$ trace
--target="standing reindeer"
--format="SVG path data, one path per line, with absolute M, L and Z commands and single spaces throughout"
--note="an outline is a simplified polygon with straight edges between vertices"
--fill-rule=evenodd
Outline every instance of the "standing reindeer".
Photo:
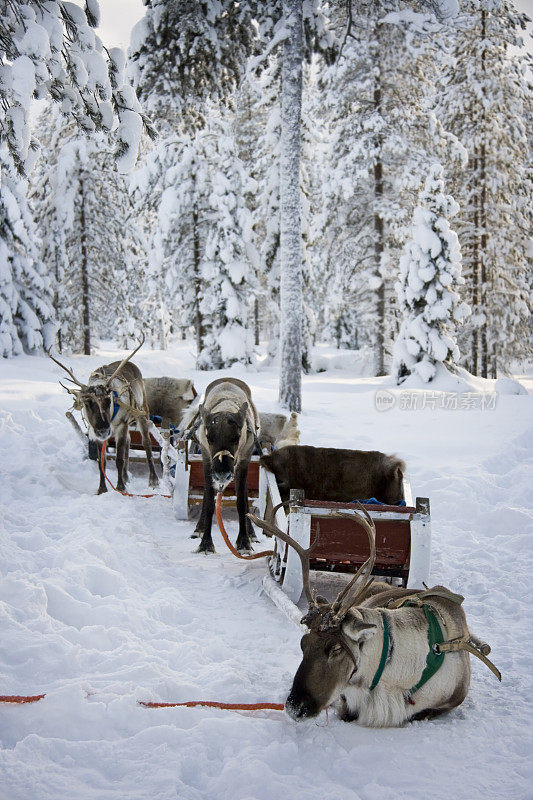
M 385 583 L 372 584 L 371 574 L 375 559 L 375 526 L 367 511 L 359 504 L 364 516 L 341 514 L 363 526 L 370 541 L 370 556 L 332 603 L 311 593 L 309 579 L 309 560 L 319 536 L 307 550 L 274 524 L 276 505 L 265 522 L 252 515 L 253 521 L 269 535 L 275 535 L 295 549 L 301 559 L 304 588 L 309 608 L 302 620 L 309 630 L 301 640 L 303 656 L 285 704 L 285 710 L 295 720 L 314 717 L 330 705 L 335 707 L 341 719 L 373 727 L 398 726 L 408 721 L 439 715 L 461 704 L 468 691 L 470 679 L 469 653 L 476 655 L 501 679 L 500 673 L 487 658 L 490 647 L 470 634 L 461 604 L 464 598 L 439 585 L 424 592 L 392 587 Z M 356 583 L 364 572 L 362 583 Z
M 259 426 L 259 416 L 251 397 L 251 393 L 247 384 L 240 380 L 231 378 L 214 380 L 206 389 L 203 402 L 184 426 L 195 431 L 195 436 L 201 447 L 204 472 L 204 493 L 200 518 L 195 530 L 195 536 L 201 534 L 202 539 L 197 552 L 215 553 L 211 532 L 212 521 L 215 504 L 215 492 L 222 492 L 233 479 L 235 483 L 237 508 L 239 519 L 239 531 L 236 546 L 239 551 L 249 551 L 254 537 L 253 528 L 247 516 L 248 510 L 247 476 L 249 463 L 256 443 Z
M 117 491 L 125 491 L 128 474 L 129 445 L 130 443 L 129 428 L 135 424 L 139 425 L 149 468 L 149 486 L 154 487 L 158 486 L 158 479 L 155 470 L 148 428 L 149 422 L 149 414 L 144 385 L 140 369 L 129 361 L 144 343 L 144 335 L 137 348 L 123 360 L 99 367 L 90 374 L 88 384 L 81 383 L 75 376 L 72 371 L 48 353 L 51 359 L 69 374 L 69 380 L 80 388 L 75 389 L 62 385 L 75 397 L 74 408 L 83 411 L 89 426 L 89 438 L 97 442 L 100 480 L 98 495 L 107 491 L 105 476 L 102 466 L 101 452 L 103 443 L 113 436 L 116 443 Z

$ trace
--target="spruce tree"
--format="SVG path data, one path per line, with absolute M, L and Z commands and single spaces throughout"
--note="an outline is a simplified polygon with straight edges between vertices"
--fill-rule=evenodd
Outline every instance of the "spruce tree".
M 403 318 L 394 351 L 393 374 L 399 385 L 410 375 L 417 375 L 426 384 L 437 376 L 441 364 L 453 369 L 459 359 L 459 351 L 455 338 L 455 326 L 464 322 L 469 313 L 469 307 L 461 300 L 456 290 L 464 281 L 461 276 L 461 256 L 457 234 L 450 228 L 448 219 L 456 215 L 458 206 L 451 196 L 445 194 L 441 165 L 434 165 L 430 170 L 415 210 L 411 234 L 400 262 L 400 276 L 396 286 L 400 308 Z
M 462 245 L 465 285 L 462 294 L 472 308 L 472 319 L 459 339 L 465 362 L 471 372 L 484 377 L 496 377 L 499 371 L 507 372 L 513 358 L 526 358 L 531 351 L 528 332 L 531 307 L 529 299 L 527 246 L 531 227 L 531 173 L 526 119 L 531 116 L 532 92 L 526 80 L 524 57 L 510 46 L 519 47 L 527 18 L 506 0 L 465 0 L 451 38 L 453 59 L 448 71 L 443 72 L 436 110 L 448 129 L 460 139 L 468 154 L 468 165 L 451 173 L 453 192 L 461 207 L 457 228 Z
M 0 352 L 3 357 L 9 357 L 44 346 L 49 346 L 52 342 L 54 332 L 51 282 L 39 258 L 39 243 L 33 218 L 27 203 L 27 180 L 19 175 L 6 148 L 0 147 L 1 188 L 0 195 Z

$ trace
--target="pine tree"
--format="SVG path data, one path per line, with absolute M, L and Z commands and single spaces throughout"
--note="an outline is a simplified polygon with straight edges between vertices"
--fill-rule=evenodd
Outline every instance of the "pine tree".
M 502 0 L 466 0 L 462 5 L 451 43 L 455 60 L 442 77 L 437 109 L 445 124 L 462 142 L 468 153 L 468 167 L 452 173 L 453 192 L 462 209 L 457 226 L 462 245 L 465 280 L 463 295 L 472 308 L 472 319 L 459 339 L 468 369 L 475 374 L 496 377 L 499 371 L 507 372 L 512 358 L 526 358 L 530 352 L 528 329 L 530 310 L 526 249 L 531 227 L 531 177 L 526 119 L 531 112 L 532 94 L 524 76 L 523 58 L 508 49 L 521 44 L 520 32 L 525 29 L 526 16 L 517 12 L 512 3 Z
M 0 151 L 1 190 L 0 195 L 0 350 L 2 357 L 10 357 L 51 343 L 54 330 L 50 281 L 39 259 L 39 243 L 34 222 L 26 200 L 27 181 L 17 173 L 7 149 L 2 147 Z
M 382 0 L 374 4 L 352 3 L 350 25 L 343 38 L 342 55 L 338 62 L 319 76 L 322 115 L 329 130 L 329 157 L 323 161 L 324 212 L 321 224 L 325 246 L 324 260 L 332 276 L 325 301 L 334 318 L 334 330 L 337 341 L 373 347 L 375 375 L 383 375 L 387 372 L 392 343 L 397 333 L 397 313 L 394 286 L 396 267 L 416 198 L 415 190 L 430 163 L 450 150 L 449 143 L 438 122 L 427 110 L 439 64 L 442 34 L 432 26 L 430 35 L 414 27 L 410 16 L 397 11 L 401 5 L 395 0 Z M 332 23 L 339 28 L 343 18 L 337 14 Z
M 394 352 L 393 373 L 399 385 L 410 375 L 416 375 L 427 383 L 435 378 L 441 364 L 452 368 L 459 361 L 459 351 L 455 339 L 455 325 L 463 322 L 469 314 L 469 307 L 460 299 L 456 290 L 464 281 L 461 276 L 461 257 L 458 239 L 447 221 L 458 212 L 458 206 L 451 196 L 445 194 L 441 165 L 434 165 L 430 170 L 419 199 L 419 205 L 415 210 L 411 236 L 400 262 L 400 276 L 396 287 L 403 319 Z
M 116 338 L 125 332 L 116 328 L 129 305 L 128 312 L 134 319 L 139 315 L 139 309 L 131 306 L 134 297 L 128 292 L 128 276 L 138 255 L 140 239 L 132 219 L 131 206 L 124 177 L 118 173 L 110 144 L 103 135 L 89 141 L 53 106 L 44 111 L 39 121 L 38 132 L 43 143 L 42 156 L 32 176 L 32 201 L 42 243 L 41 259 L 49 275 L 53 276 L 55 312 L 59 323 L 59 347 L 91 354 L 91 342 L 95 335 Z

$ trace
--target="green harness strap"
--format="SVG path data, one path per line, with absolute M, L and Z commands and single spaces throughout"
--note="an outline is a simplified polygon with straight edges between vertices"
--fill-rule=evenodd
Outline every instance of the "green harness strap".
M 388 623 L 385 614 L 382 614 L 383 628 L 383 644 L 380 662 L 370 687 L 370 691 L 374 691 L 380 680 L 386 663 L 390 642 L 390 637 Z
M 441 627 L 434 612 L 429 605 L 423 603 L 422 607 L 428 623 L 428 636 L 429 650 L 426 659 L 426 665 L 420 679 L 416 685 L 411 688 L 407 694 L 409 697 L 417 691 L 436 673 L 443 663 L 444 657 L 444 653 L 436 653 L 434 649 L 434 644 L 442 644 L 444 640 Z M 383 626 L 383 644 L 380 662 L 371 684 L 370 691 L 374 690 L 378 684 L 384 670 L 389 650 L 390 642 L 390 636 L 388 623 L 385 614 L 382 614 Z M 417 605 L 415 604 L 405 603 L 405 605 Z
M 409 690 L 408 695 L 410 697 L 424 685 L 439 669 L 442 665 L 444 658 L 444 653 L 436 653 L 434 649 L 434 644 L 442 644 L 444 640 L 441 627 L 436 616 L 430 606 L 423 604 L 422 607 L 428 623 L 428 633 L 429 651 L 426 658 L 426 665 L 418 683 Z

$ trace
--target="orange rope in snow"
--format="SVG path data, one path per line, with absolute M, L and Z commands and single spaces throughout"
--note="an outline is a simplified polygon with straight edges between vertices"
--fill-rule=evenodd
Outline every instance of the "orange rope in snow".
M 250 555 L 243 555 L 234 547 L 230 541 L 224 526 L 222 518 L 222 493 L 218 492 L 216 500 L 216 516 L 220 531 L 227 546 L 235 557 L 245 560 L 254 560 L 262 557 L 269 556 L 274 554 L 274 550 L 264 551 Z
M 284 704 L 268 703 L 227 703 L 216 701 L 190 701 L 178 703 L 164 703 L 139 701 L 139 705 L 149 708 L 189 707 L 193 707 L 200 706 L 218 708 L 225 710 L 237 711 L 242 710 L 248 711 L 261 710 L 269 710 L 284 711 Z
M 15 695 L 11 696 L 0 696 L 0 702 L 9 703 L 19 704 L 30 703 L 36 702 L 45 697 L 45 694 L 42 694 L 34 696 L 19 696 Z
M 145 498 L 160 497 L 171 498 L 172 496 L 168 494 L 159 494 L 155 493 L 151 494 L 135 494 L 124 491 L 118 490 L 112 482 L 108 476 L 105 470 L 105 455 L 107 442 L 105 440 L 102 444 L 100 460 L 100 464 L 104 475 L 106 480 L 115 492 L 116 491 L 124 496 L 133 497 L 138 497 Z

